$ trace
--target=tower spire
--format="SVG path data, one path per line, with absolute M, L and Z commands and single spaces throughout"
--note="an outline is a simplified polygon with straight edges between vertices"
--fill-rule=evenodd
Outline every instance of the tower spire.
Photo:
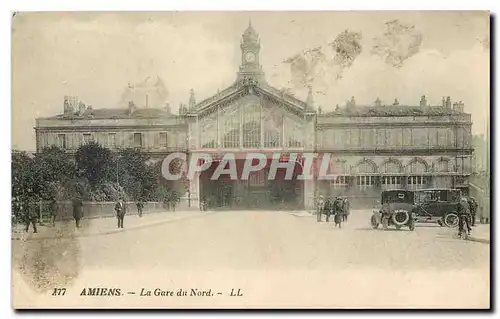
M 194 91 L 192 88 L 190 91 L 189 105 L 189 109 L 194 109 L 194 108 L 196 104 L 195 96 Z

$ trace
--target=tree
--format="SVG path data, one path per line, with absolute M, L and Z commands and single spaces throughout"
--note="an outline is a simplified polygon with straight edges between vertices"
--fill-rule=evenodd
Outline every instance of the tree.
M 74 180 L 77 176 L 77 171 L 75 163 L 74 163 L 66 152 L 58 147 L 53 146 L 43 149 L 40 153 L 36 154 L 33 163 L 33 167 L 37 182 L 36 187 L 40 198 L 45 200 L 54 198 L 69 199 L 65 196 L 66 192 L 66 189 L 72 180 Z
M 153 199 L 155 189 L 157 182 L 157 178 L 154 165 L 148 165 L 147 162 L 150 158 L 145 154 L 136 149 L 125 149 L 120 152 L 119 158 L 115 159 L 118 161 L 117 166 L 119 178 L 119 182 L 124 188 L 127 193 L 132 199 L 137 200 L 141 199 L 146 200 Z
M 78 172 L 80 176 L 86 179 L 92 188 L 98 187 L 106 181 L 112 180 L 113 176 L 113 158 L 110 150 L 92 142 L 82 146 L 76 151 L 76 163 L 78 168 Z

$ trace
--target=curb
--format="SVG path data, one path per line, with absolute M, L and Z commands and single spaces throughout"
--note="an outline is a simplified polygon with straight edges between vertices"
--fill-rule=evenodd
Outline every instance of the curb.
M 136 226 L 132 226 L 127 228 L 119 229 L 115 229 L 102 232 L 86 233 L 76 233 L 66 234 L 59 236 L 40 236 L 26 238 L 16 237 L 12 237 L 11 240 L 22 240 L 26 241 L 39 240 L 53 239 L 66 238 L 91 237 L 107 235 L 118 233 L 150 227 L 152 227 L 176 221 L 202 217 L 216 213 L 218 211 L 209 211 L 202 214 L 193 215 L 189 216 L 180 216 L 180 217 L 163 220 L 158 221 Z

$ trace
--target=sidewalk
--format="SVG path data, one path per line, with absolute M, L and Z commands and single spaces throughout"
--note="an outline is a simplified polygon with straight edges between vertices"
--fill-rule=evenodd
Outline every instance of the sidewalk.
M 125 216 L 123 229 L 117 228 L 117 217 L 110 217 L 94 219 L 82 219 L 80 223 L 81 229 L 76 229 L 74 220 L 62 221 L 57 221 L 55 227 L 49 225 L 41 226 L 37 225 L 38 233 L 34 234 L 31 225 L 28 234 L 24 230 L 25 226 L 21 224 L 12 226 L 12 240 L 37 240 L 76 237 L 85 237 L 111 234 L 158 225 L 174 221 L 205 216 L 215 213 L 210 211 L 203 212 L 199 211 L 167 211 L 161 212 L 144 214 L 142 218 L 136 215 Z

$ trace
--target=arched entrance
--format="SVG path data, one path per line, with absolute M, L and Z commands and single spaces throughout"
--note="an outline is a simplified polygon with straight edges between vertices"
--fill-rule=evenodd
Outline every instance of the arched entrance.
M 230 174 L 221 174 L 216 180 L 212 179 L 217 168 L 220 164 L 220 161 L 213 161 L 210 167 L 201 173 L 200 178 L 200 199 L 206 202 L 208 208 L 217 210 L 221 209 L 248 210 L 254 209 L 259 210 L 295 210 L 304 209 L 304 181 L 297 178 L 302 174 L 303 166 L 299 161 L 295 161 L 293 172 L 291 179 L 286 180 L 286 168 L 277 168 L 275 178 L 271 180 L 269 174 L 271 167 L 271 160 L 269 159 L 263 169 L 250 173 L 247 179 L 242 179 L 242 175 L 245 159 L 236 159 L 237 176 L 238 180 L 232 180 Z M 225 168 L 228 168 L 229 163 L 227 163 Z

